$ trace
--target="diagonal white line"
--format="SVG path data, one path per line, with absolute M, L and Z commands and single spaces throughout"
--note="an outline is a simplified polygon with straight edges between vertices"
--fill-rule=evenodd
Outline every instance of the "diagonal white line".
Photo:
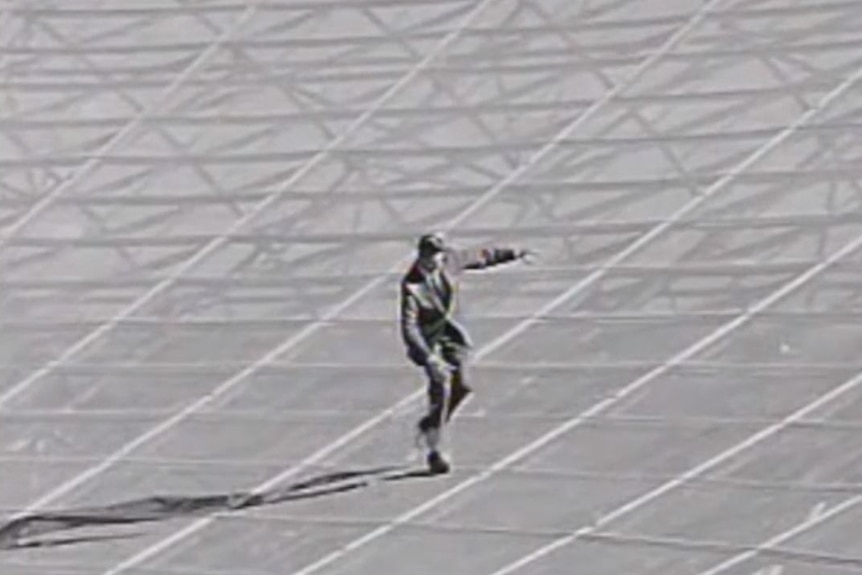
M 761 552 L 774 548 L 839 515 L 847 512 L 862 504 L 862 495 L 856 495 L 816 515 L 811 516 L 806 520 L 787 530 L 776 535 L 760 544 L 755 548 L 740 553 L 709 569 L 701 572 L 696 575 L 716 575 L 757 556 Z M 857 378 L 857 384 L 862 382 L 862 373 Z
M 536 440 L 497 462 L 485 470 L 361 537 L 295 574 L 309 575 L 379 538 L 401 525 L 413 519 L 500 472 L 545 446 L 577 426 L 605 411 L 665 373 L 723 338 L 748 322 L 752 317 L 810 281 L 839 260 L 862 246 L 862 235 L 832 256 L 785 285 L 732 321 L 725 324 L 658 367 L 577 416 L 556 427 Z M 764 440 L 804 417 L 816 408 L 858 386 L 862 381 L 862 376 L 825 395 L 799 412 L 749 438 L 713 459 L 602 517 L 592 526 L 583 528 L 570 535 L 560 538 L 498 571 L 492 575 L 507 575 L 624 515 L 630 513 L 671 490 L 704 473 L 736 454 Z
M 225 42 L 229 41 L 248 21 L 256 11 L 256 7 L 250 5 L 232 25 L 221 34 L 212 40 L 198 56 L 174 77 L 173 81 L 159 94 L 151 105 L 143 108 L 115 133 L 79 167 L 65 180 L 52 191 L 34 204 L 14 222 L 3 229 L 0 238 L 0 250 L 15 236 L 22 231 L 25 227 L 90 174 L 100 165 L 104 157 L 123 144 L 147 118 L 168 102 L 169 98 L 213 56 Z
M 625 515 L 631 513 L 670 491 L 706 473 L 732 457 L 758 444 L 808 416 L 817 409 L 862 385 L 862 373 L 836 388 L 822 395 L 779 422 L 765 428 L 709 460 L 597 519 L 595 523 L 558 539 L 510 564 L 496 571 L 491 575 L 507 575 L 551 553 Z M 612 398 L 604 403 L 612 404 L 664 373 L 670 368 L 690 358 L 748 322 L 752 317 L 811 281 L 828 268 L 862 247 L 862 234 L 826 259 L 816 264 L 747 310 L 742 314 L 673 358 L 621 390 Z M 862 78 L 862 68 L 822 99 L 821 104 L 809 110 L 808 116 L 816 113 Z M 604 408 L 594 408 L 586 412 L 591 418 Z
M 46 364 L 11 389 L 0 395 L 0 408 L 4 407 L 16 396 L 122 321 L 166 289 L 196 264 L 224 244 L 227 238 L 253 217 L 266 209 L 368 120 L 455 40 L 464 30 L 493 0 L 483 0 L 419 62 L 383 94 L 337 138 L 333 140 L 283 183 L 274 193 L 263 200 L 242 219 L 238 221 L 222 235 L 205 246 L 170 275 L 107 322 L 91 332 L 69 348 L 58 358 Z M 346 309 L 382 283 L 387 275 L 371 281 L 329 311 L 321 318 L 286 340 L 250 365 L 222 383 L 212 391 L 121 447 L 97 464 L 63 482 L 21 511 L 16 517 L 26 516 L 50 504 L 103 472 L 141 446 L 171 429 L 221 396 L 261 368 L 315 333 Z M 406 261 L 391 267 L 394 274 Z
M 525 163 L 479 198 L 448 224 L 447 229 L 457 226 L 524 173 L 609 102 L 641 77 L 643 73 L 671 50 L 700 23 L 721 0 L 713 0 L 706 4 L 682 27 L 669 37 L 667 41 L 640 65 L 626 81 L 609 91 L 582 114 L 565 127 Z M 424 392 L 419 390 L 312 454 L 301 462 L 257 487 L 254 491 L 264 491 L 322 460 L 398 412 L 405 406 L 424 396 Z M 209 516 L 192 523 L 164 539 L 148 547 L 109 570 L 105 575 L 113 575 L 130 569 L 209 525 L 214 520 Z M 295 345 L 297 338 L 305 338 L 307 330 L 285 342 L 224 385 L 231 386 Z M 598 272 L 568 291 L 569 297 L 587 288 L 605 274 L 614 265 L 656 237 L 656 233 L 644 242 L 638 242 L 620 258 L 615 258 Z M 321 321 L 328 321 L 383 282 L 382 277 L 369 283 L 326 315 Z M 536 314 L 507 335 L 514 337 L 533 323 L 543 311 Z M 492 344 L 476 354 L 481 357 L 494 349 Z M 507 340 L 505 336 L 497 341 L 500 346 Z M 406 260 L 393 267 L 393 271 L 405 264 Z M 678 212 L 678 218 L 688 212 Z M 560 303 L 555 299 L 554 306 Z
M 221 234 L 215 237 L 171 273 L 110 319 L 72 344 L 58 357 L 48 362 L 0 395 L 0 409 L 4 408 L 9 402 L 38 381 L 69 360 L 168 289 L 178 280 L 200 263 L 227 243 L 229 237 L 239 232 L 243 227 L 278 201 L 288 190 L 322 162 L 335 149 L 340 146 L 433 61 L 437 55 L 459 36 L 470 22 L 495 0 L 483 0 L 444 38 L 422 59 L 418 62 L 359 116 L 351 124 L 345 131 L 329 142 L 286 180 L 281 183 L 275 191 L 262 200 Z M 341 309 L 350 305 L 357 299 L 378 285 L 376 281 L 364 287 L 336 309 Z M 299 335 L 292 347 L 319 329 L 321 324 L 317 322 Z
M 706 473 L 735 456 L 755 446 L 798 422 L 825 405 L 856 389 L 862 385 L 862 374 L 860 374 L 815 399 L 782 420 L 759 431 L 712 458 L 654 489 L 597 519 L 593 525 L 587 526 L 551 542 L 545 546 L 494 572 L 492 575 L 508 575 L 558 550 L 575 541 L 604 527 L 610 522 L 620 518 L 638 509 L 671 491 Z M 862 246 L 862 235 L 840 252 L 844 255 Z M 815 524 L 838 511 L 833 509 L 821 516 L 810 520 L 805 524 Z M 736 562 L 744 560 L 754 555 L 756 551 L 749 551 L 739 555 Z M 763 546 L 776 545 L 782 541 L 772 541 Z M 731 566 L 723 564 L 722 570 Z M 709 575 L 715 572 L 709 571 Z
M 752 306 L 745 312 L 693 344 L 648 373 L 619 390 L 613 395 L 553 429 L 536 440 L 500 460 L 482 472 L 473 476 L 426 502 L 404 513 L 395 519 L 356 539 L 294 574 L 309 575 L 385 535 L 400 525 L 404 524 L 464 491 L 484 481 L 556 439 L 587 420 L 606 410 L 671 369 L 712 345 L 747 323 L 754 316 L 809 282 L 837 262 L 862 246 L 861 235 L 827 259 L 815 265 Z M 738 175 L 789 137 L 862 78 L 862 67 L 831 91 L 814 107 L 810 109 L 778 135 L 753 153 L 730 173 Z M 533 322 L 527 319 L 482 349 L 481 355 L 486 355 L 523 333 Z M 614 512 L 613 516 L 618 517 L 639 507 L 682 482 L 677 480 L 636 500 Z M 733 177 L 723 179 L 704 191 L 703 195 L 691 201 L 673 215 L 679 217 L 731 182 Z M 578 292 L 575 286 L 544 307 L 540 313 L 545 314 Z M 556 541 L 546 548 L 555 549 L 565 544 Z M 673 216 L 666 224 L 658 227 L 666 229 L 674 220 Z M 501 575 L 510 571 L 504 570 L 493 575 Z M 539 550 L 536 557 L 546 554 Z M 632 253 L 630 248 L 620 253 Z M 656 237 L 652 233 L 643 237 Z

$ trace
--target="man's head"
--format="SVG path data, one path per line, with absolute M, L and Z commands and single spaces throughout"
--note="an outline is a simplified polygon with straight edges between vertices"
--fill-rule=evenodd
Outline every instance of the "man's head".
M 427 270 L 433 270 L 441 266 L 443 253 L 446 247 L 446 243 L 444 235 L 440 232 L 426 233 L 420 237 L 417 245 L 418 259 L 420 266 Z

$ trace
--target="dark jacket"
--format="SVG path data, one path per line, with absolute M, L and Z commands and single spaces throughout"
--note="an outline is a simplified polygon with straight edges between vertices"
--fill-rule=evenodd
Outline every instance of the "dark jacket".
M 509 248 L 455 249 L 445 249 L 439 288 L 435 289 L 426 273 L 415 262 L 401 280 L 400 301 L 400 319 L 402 336 L 410 358 L 420 365 L 425 363 L 435 344 L 444 337 L 452 343 L 468 347 L 472 345 L 466 330 L 455 318 L 458 283 L 461 273 L 466 270 L 478 270 L 512 261 L 518 258 L 518 251 Z

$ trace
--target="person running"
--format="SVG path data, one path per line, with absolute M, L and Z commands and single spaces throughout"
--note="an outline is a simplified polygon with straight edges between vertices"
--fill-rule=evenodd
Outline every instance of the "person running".
M 466 380 L 466 370 L 470 352 L 473 346 L 468 332 L 455 316 L 458 282 L 461 272 L 468 270 L 480 270 L 527 258 L 533 251 L 501 248 L 457 249 L 448 245 L 443 233 L 427 233 L 418 238 L 417 256 L 402 279 L 400 285 L 400 321 L 402 338 L 407 350 L 407 356 L 416 365 L 424 370 L 428 380 L 427 392 L 428 410 L 418 423 L 418 431 L 424 439 L 428 450 L 427 463 L 432 473 L 448 473 L 451 467 L 439 451 L 441 428 L 452 418 L 459 406 L 472 391 Z

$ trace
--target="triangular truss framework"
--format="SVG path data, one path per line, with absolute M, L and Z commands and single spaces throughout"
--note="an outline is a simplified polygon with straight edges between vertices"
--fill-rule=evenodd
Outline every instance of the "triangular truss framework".
M 131 417 L 133 431 L 85 454 L 83 467 L 33 496 L 27 510 L 50 506 L 122 465 L 172 464 L 158 449 L 214 422 L 266 420 L 266 408 L 242 397 L 284 395 L 280 421 L 306 417 L 338 419 L 338 413 L 301 405 L 315 384 L 330 393 L 351 377 L 371 384 L 409 377 L 395 332 L 395 287 L 418 232 L 445 227 L 458 242 L 535 246 L 544 256 L 539 266 L 474 277 L 463 291 L 480 342 L 477 377 L 500 377 L 517 397 L 516 379 L 538 378 L 552 387 L 579 377 L 608 383 L 621 397 L 680 379 L 742 377 L 773 382 L 800 373 L 828 382 L 857 373 L 862 188 L 859 163 L 862 15 L 857 1 L 468 0 L 251 2 L 157 0 L 129 3 L 19 0 L 0 8 L 0 335 L 0 417 L 38 435 L 40 422 L 111 428 Z M 523 554 L 493 575 L 526 568 L 580 539 L 563 532 L 543 551 Z M 505 404 L 496 416 L 550 427 L 559 413 L 507 413 Z M 637 414 L 595 412 L 596 427 L 645 423 Z M 765 418 L 735 416 L 696 419 L 692 425 L 753 424 Z M 118 573 L 152 559 L 149 547 L 107 572 Z M 784 413 L 765 417 L 779 432 L 804 422 Z M 686 419 L 657 411 L 648 425 L 681 426 Z M 308 573 L 342 559 L 338 553 L 304 567 Z M 170 384 L 170 391 L 145 388 L 154 377 Z M 847 424 L 824 419 L 811 424 L 828 430 Z M 595 532 L 589 537 L 628 540 L 622 534 Z M 659 545 L 685 547 L 688 543 L 657 538 Z M 273 390 L 286 377 L 297 387 Z M 374 418 L 377 404 L 358 414 Z

